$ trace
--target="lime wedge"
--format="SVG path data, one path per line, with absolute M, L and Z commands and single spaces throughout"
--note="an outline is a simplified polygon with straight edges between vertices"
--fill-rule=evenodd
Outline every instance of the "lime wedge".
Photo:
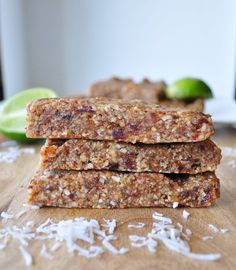
M 28 103 L 34 100 L 42 98 L 52 98 L 56 97 L 56 93 L 53 91 L 47 88 L 33 88 L 26 90 L 22 91 L 6 100 L 3 104 L 1 112 L 3 114 L 12 113 L 12 112 L 20 110 L 25 109 Z
M 193 78 L 182 78 L 184 79 L 177 80 L 166 89 L 166 96 L 171 99 L 184 100 L 191 100 L 199 98 L 205 99 L 210 98 L 213 96 L 210 88 L 206 83 L 199 79 Z
M 21 110 L 23 111 L 19 111 L 9 114 L 7 114 L 1 117 L 0 120 L 0 132 L 6 137 L 10 139 L 15 140 L 21 142 L 25 142 L 29 141 L 28 137 L 27 139 L 25 133 L 26 119 L 25 110 Z
M 0 109 L 0 132 L 7 138 L 21 142 L 31 142 L 36 140 L 34 139 L 30 139 L 26 137 L 26 129 L 25 131 L 26 123 L 26 107 L 28 103 L 34 100 L 42 98 L 52 98 L 56 97 L 56 93 L 51 90 L 46 88 L 34 88 L 25 90 L 13 96 L 7 100 L 3 103 Z

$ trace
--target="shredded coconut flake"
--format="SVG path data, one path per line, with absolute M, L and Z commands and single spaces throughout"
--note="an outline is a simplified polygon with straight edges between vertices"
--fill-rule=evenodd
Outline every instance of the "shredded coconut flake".
M 220 230 L 222 234 L 223 232 L 223 234 L 228 232 L 230 230 L 222 228 Z
M 158 212 L 154 212 L 152 216 L 154 220 L 155 219 L 157 218 L 155 217 L 160 217 L 161 216 L 162 218 L 163 214 Z
M 147 247 L 150 252 L 155 252 L 157 247 L 157 241 L 156 241 L 149 235 L 146 237 L 134 235 L 130 235 L 129 238 L 131 241 L 131 245 L 136 248 L 141 248 L 145 246 Z
M 187 220 L 190 215 L 190 213 L 185 210 L 183 210 L 183 214 L 182 214 L 184 219 L 186 219 Z
M 110 220 L 112 221 L 105 219 L 104 218 L 105 224 L 102 224 L 103 227 L 108 228 L 108 232 L 109 234 L 113 234 L 114 231 L 116 227 L 116 220 L 114 219 Z
M 37 205 L 23 204 L 23 206 L 31 210 L 36 210 L 41 208 Z
M 146 237 L 135 235 L 129 235 L 129 238 L 132 242 L 143 241 L 147 238 Z
M 208 261 L 212 261 L 219 260 L 221 258 L 221 254 L 217 253 L 208 254 L 204 254 L 196 253 L 187 252 L 185 253 L 181 253 L 184 255 L 193 259 Z
M 189 235 L 193 234 L 192 233 L 192 231 L 191 230 L 187 228 L 186 230 L 186 234 Z
M 178 202 L 174 202 L 173 204 L 173 208 L 177 208 L 179 204 Z
M 118 239 L 114 236 L 112 235 L 108 235 L 110 236 L 105 237 L 102 242 L 102 243 L 106 249 L 110 251 L 111 253 L 119 255 L 122 255 L 128 252 L 130 250 L 127 248 L 123 248 L 123 247 L 120 249 L 115 248 L 110 242 L 112 240 L 114 240 Z
M 182 233 L 183 230 L 183 225 L 179 223 L 177 223 L 177 225 Z
M 203 236 L 202 238 L 204 241 L 209 240 L 213 240 L 215 238 L 212 236 Z
M 12 219 L 14 216 L 13 214 L 9 214 L 9 213 L 3 211 L 1 214 L 1 218 L 4 220 Z
M 144 228 L 145 226 L 145 224 L 140 222 L 139 222 L 135 224 L 128 224 L 128 228 Z
M 22 246 L 19 247 L 19 248 L 22 255 L 24 259 L 26 267 L 27 266 L 31 266 L 32 264 L 32 257 L 28 251 Z
M 40 254 L 40 255 L 50 260 L 54 259 L 53 258 L 53 256 L 48 252 L 45 244 L 44 243 L 41 249 Z
M 31 220 L 32 221 L 27 221 L 26 225 L 27 227 L 31 227 L 35 226 L 35 222 Z
M 50 250 L 53 252 L 57 250 L 61 247 L 61 243 L 60 242 L 56 242 L 51 246 Z
M 214 233 L 218 233 L 219 231 L 219 229 L 215 226 L 213 224 L 209 224 L 208 226 L 210 230 L 214 232 Z
M 15 215 L 15 218 L 18 219 L 22 216 L 28 211 L 24 209 L 24 210 L 21 211 Z
M 18 146 L 9 146 L 5 151 L 1 151 L 0 154 L 0 162 L 8 163 L 12 163 L 16 161 L 22 154 L 33 154 L 35 153 L 35 149 L 33 148 L 21 148 Z
M 172 222 L 173 221 L 169 218 L 163 216 L 163 215 L 156 212 L 153 214 L 153 219 L 160 221 L 161 221 L 165 224 L 171 224 Z

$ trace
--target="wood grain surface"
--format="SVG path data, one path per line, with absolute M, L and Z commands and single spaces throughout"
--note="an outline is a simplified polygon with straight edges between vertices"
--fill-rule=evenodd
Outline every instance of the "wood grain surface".
M 202 209 L 187 209 L 191 215 L 188 220 L 184 220 L 182 216 L 183 208 L 173 209 L 135 209 L 113 210 L 90 210 L 44 208 L 37 210 L 30 210 L 24 215 L 16 221 L 6 221 L 10 224 L 16 223 L 20 226 L 30 219 L 40 223 L 44 222 L 48 217 L 52 217 L 56 221 L 82 216 L 89 218 L 94 218 L 101 221 L 105 218 L 111 219 L 114 218 L 118 221 L 118 226 L 115 234 L 120 238 L 115 245 L 129 247 L 131 251 L 124 255 L 113 255 L 107 252 L 100 257 L 92 259 L 88 259 L 72 254 L 68 254 L 64 247 L 57 251 L 52 261 L 43 258 L 39 256 L 40 249 L 42 244 L 36 241 L 31 243 L 28 249 L 33 256 L 33 264 L 29 269 L 105 269 L 126 269 L 130 270 L 153 269 L 179 269 L 183 270 L 188 269 L 236 269 L 236 168 L 229 167 L 228 162 L 232 158 L 224 158 L 216 173 L 221 181 L 221 197 L 213 207 Z M 150 230 L 152 222 L 152 214 L 155 210 L 173 219 L 174 223 L 179 222 L 192 230 L 193 234 L 190 243 L 193 252 L 214 253 L 221 253 L 222 257 L 219 261 L 211 262 L 206 262 L 190 259 L 174 252 L 169 251 L 160 243 L 158 247 L 157 252 L 153 254 L 148 252 L 146 248 L 141 249 L 137 249 L 130 247 L 128 235 L 133 234 L 145 234 Z M 37 166 L 39 158 L 39 153 L 40 145 L 30 145 L 36 149 L 36 154 L 25 154 L 12 164 L 0 163 L 0 211 L 7 211 L 14 214 L 18 213 L 22 209 L 22 205 L 26 202 L 26 189 L 30 178 Z M 8 247 L 4 250 L 0 250 L 0 269 L 8 270 L 17 269 L 26 269 L 24 262 L 19 250 L 17 242 L 10 242 Z M 214 140 L 221 146 L 225 146 L 236 147 L 236 130 L 226 127 L 224 128 L 217 128 Z M 215 234 L 209 230 L 208 224 L 213 224 L 219 228 L 226 228 L 230 231 L 224 234 L 220 233 Z M 143 229 L 128 229 L 127 224 L 133 222 L 145 222 L 148 226 Z M 214 240 L 202 241 L 201 237 L 206 235 L 214 235 Z

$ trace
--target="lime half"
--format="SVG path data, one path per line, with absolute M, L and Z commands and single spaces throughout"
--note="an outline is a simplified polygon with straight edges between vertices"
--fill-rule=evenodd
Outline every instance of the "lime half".
M 28 90 L 25 90 L 13 96 L 4 102 L 1 107 L 0 118 L 0 132 L 7 138 L 21 142 L 31 142 L 36 140 L 34 139 L 30 139 L 26 137 L 26 129 L 25 131 L 26 123 L 26 107 L 29 102 L 42 98 L 52 98 L 56 97 L 56 93 L 51 90 L 46 88 L 33 88 Z
M 0 120 L 0 132 L 6 137 L 10 139 L 15 140 L 21 142 L 28 142 L 29 140 L 30 139 L 26 138 L 25 132 L 26 121 L 25 110 L 24 110 L 13 113 L 1 117 Z
M 206 83 L 199 79 L 193 78 L 182 78 L 184 79 L 177 80 L 166 89 L 166 96 L 171 99 L 184 100 L 191 100 L 199 98 L 205 99 L 210 98 L 213 96 L 210 88 Z
M 50 89 L 46 88 L 33 88 L 26 90 L 22 91 L 11 97 L 7 100 L 4 103 L 2 107 L 1 113 L 4 114 L 11 113 L 20 110 L 25 109 L 28 103 L 34 100 L 42 98 L 52 98 L 56 97 L 56 93 Z

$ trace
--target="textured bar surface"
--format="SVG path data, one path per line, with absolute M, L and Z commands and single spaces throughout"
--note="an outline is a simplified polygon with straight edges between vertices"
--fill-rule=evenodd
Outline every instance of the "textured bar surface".
M 221 150 L 210 140 L 194 143 L 157 144 L 153 145 L 122 143 L 103 141 L 97 141 L 73 139 L 67 140 L 56 140 L 49 139 L 41 150 L 41 167 L 62 170 L 111 170 L 131 172 L 149 172 L 172 173 L 185 173 L 194 174 L 207 171 L 214 171 L 219 163 L 221 158 Z
M 157 105 L 135 100 L 129 101 L 101 98 L 56 98 L 52 99 L 43 99 L 35 101 L 29 104 L 27 108 L 27 136 L 33 138 L 81 138 L 95 140 L 111 140 L 136 143 L 140 142 L 148 144 L 170 142 L 192 142 L 205 140 L 214 133 L 213 125 L 210 116 L 199 112 L 195 112 L 171 109 Z
M 120 173 L 108 171 L 69 171 L 39 170 L 32 179 L 28 189 L 28 203 L 44 206 L 90 208 L 118 208 L 141 207 L 172 207 L 174 202 L 178 202 L 181 206 L 200 207 L 204 207 L 212 205 L 219 196 L 219 181 L 213 172 L 208 172 L 195 175 L 169 175 L 154 173 Z

